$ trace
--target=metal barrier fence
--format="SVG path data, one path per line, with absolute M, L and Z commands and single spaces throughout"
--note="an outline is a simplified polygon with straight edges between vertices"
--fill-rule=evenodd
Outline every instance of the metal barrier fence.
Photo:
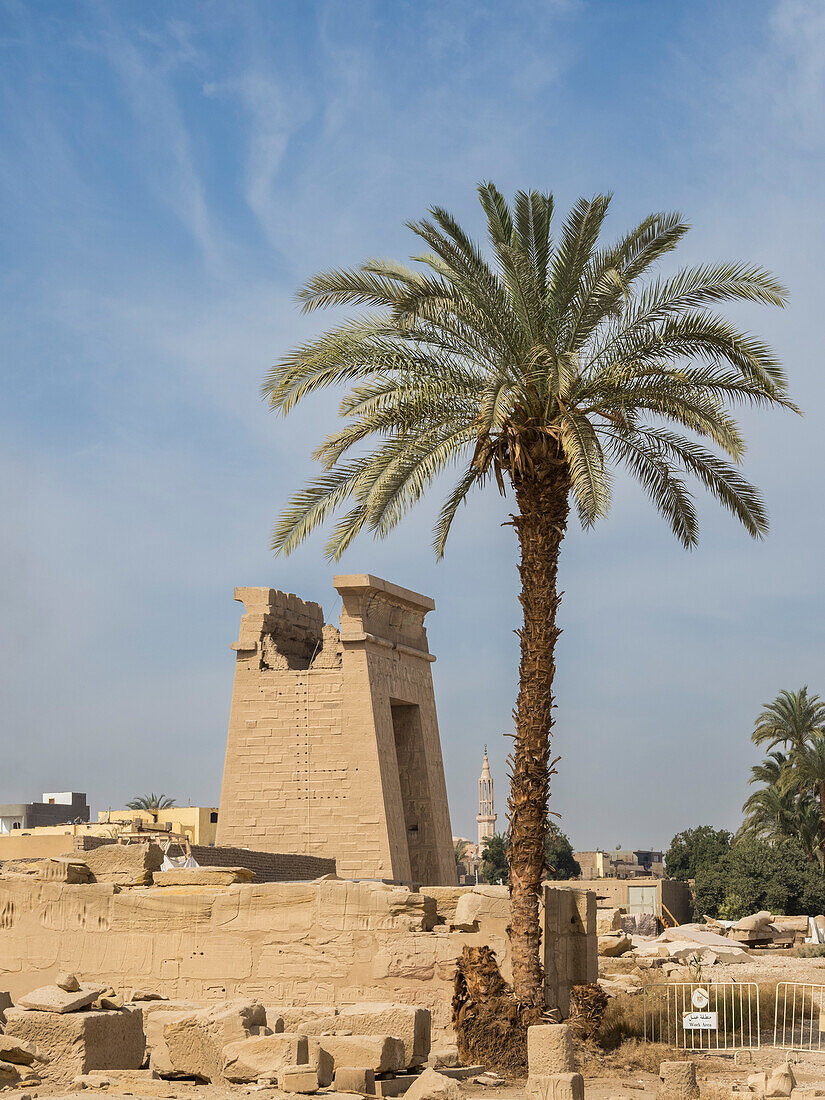
M 677 1048 L 693 1050 L 730 1050 L 759 1048 L 761 1044 L 759 990 L 756 983 L 725 982 L 665 983 L 644 987 L 644 1040 L 650 1042 L 660 1042 Z
M 786 1049 L 821 1051 L 823 1047 L 823 1029 L 825 1025 L 825 984 L 781 982 L 777 984 L 776 992 L 774 1026 L 774 1046 Z

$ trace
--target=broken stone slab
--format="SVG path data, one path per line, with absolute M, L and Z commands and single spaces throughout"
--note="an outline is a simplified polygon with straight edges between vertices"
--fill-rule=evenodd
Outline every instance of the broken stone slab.
M 375 1081 L 375 1092 L 377 1096 L 382 1097 L 391 1098 L 405 1095 L 408 1090 L 418 1079 L 419 1074 L 411 1073 L 381 1078 Z
M 483 1073 L 486 1068 L 482 1065 L 473 1065 L 461 1066 L 441 1067 L 438 1072 L 455 1080 L 460 1080 L 469 1079 Z
M 153 882 L 156 887 L 181 886 L 225 886 L 255 881 L 255 872 L 250 869 L 241 867 L 215 867 L 185 868 L 153 872 Z
M 446 1067 L 451 1068 L 460 1066 L 460 1059 L 457 1046 L 453 1045 L 431 1050 L 428 1060 L 428 1065 L 430 1068 L 441 1069 Z
M 335 1068 L 334 1087 L 337 1091 L 365 1095 L 376 1095 L 376 1083 L 374 1071 L 371 1067 L 355 1067 L 344 1066 Z
M 29 1041 L 5 1034 L 0 1034 L 0 1061 L 13 1064 L 30 1066 L 35 1062 L 47 1064 L 50 1059 L 38 1051 L 37 1047 Z
M 764 1097 L 767 1085 L 767 1073 L 763 1071 L 748 1075 L 747 1080 L 747 1086 L 749 1091 L 754 1093 L 757 1097 Z
M 620 908 L 614 907 L 612 908 L 597 909 L 596 916 L 596 927 L 597 935 L 602 935 L 624 930 L 622 921 L 626 910 Z
M 409 1100 L 461 1100 L 461 1090 L 455 1081 L 441 1073 L 431 1068 L 427 1068 L 419 1075 L 417 1079 L 407 1090 L 404 1095 Z
M 454 925 L 472 926 L 477 922 L 480 927 L 487 921 L 501 921 L 508 924 L 510 920 L 510 910 L 509 889 L 504 887 L 475 888 L 461 895 L 456 905 L 454 917 L 450 923 Z
M 308 1094 L 317 1092 L 319 1085 L 318 1077 L 315 1070 L 306 1065 L 283 1067 L 278 1076 L 278 1086 L 283 1092 Z
M 693 924 L 686 924 L 664 929 L 658 938 L 659 943 L 671 943 L 675 942 L 699 944 L 713 949 L 731 947 L 731 940 L 726 937 L 712 931 L 701 925 Z
M 274 1079 L 283 1068 L 292 1065 L 308 1065 L 309 1059 L 308 1036 L 294 1033 L 281 1033 L 268 1036 L 254 1036 L 225 1044 L 222 1053 L 222 1075 L 226 1080 L 234 1082 L 253 1082 L 263 1077 Z
M 156 992 L 139 989 L 132 989 L 127 999 L 132 1002 L 167 1001 L 170 999 L 166 996 Z
M 560 1073 L 571 1072 L 575 1070 L 572 1034 L 570 1026 L 566 1024 L 541 1024 L 528 1027 L 527 1032 L 528 1064 L 529 1076 L 548 1076 Z
M 83 854 L 95 882 L 111 883 L 126 886 L 151 885 L 154 871 L 159 871 L 163 861 L 163 852 L 155 842 L 141 843 L 130 844 L 108 843 Z
M 178 1077 L 193 1076 L 208 1082 L 219 1082 L 223 1077 L 224 1048 L 231 1043 L 248 1039 L 256 1030 L 265 1028 L 266 1015 L 264 1006 L 257 1002 L 237 1000 L 222 1002 L 193 1012 L 173 1014 L 177 1018 L 164 1020 L 161 1012 L 152 1014 L 147 1032 L 152 1029 L 151 1067 L 163 1077 Z M 158 1018 L 162 1027 L 160 1036 L 157 1030 Z
M 598 955 L 606 957 L 617 957 L 625 953 L 633 947 L 631 937 L 622 932 L 606 935 L 598 935 Z
M 75 1077 L 93 1070 L 126 1069 L 139 1069 L 143 1062 L 145 1043 L 140 1010 L 108 1011 L 76 1011 L 65 1013 L 14 1008 L 7 1012 L 5 1034 L 34 1044 L 38 1049 L 48 1052 L 50 1062 L 40 1071 L 45 1081 L 69 1084 Z
M 774 1069 L 767 1081 L 765 1092 L 766 1098 L 790 1097 L 796 1083 L 790 1064 L 787 1062 Z
M 335 1065 L 356 1066 L 370 1066 L 376 1074 L 391 1072 L 403 1072 L 407 1065 L 403 1040 L 395 1036 L 357 1035 L 337 1035 L 318 1037 L 320 1044 L 332 1055 Z
M 733 928 L 739 931 L 757 931 L 771 925 L 773 918 L 771 913 L 767 911 L 762 911 L 742 918 L 734 923 Z
M 380 1002 L 369 1003 L 365 1002 L 341 1009 L 337 1018 L 341 1028 L 351 1031 L 353 1035 L 385 1035 L 394 1036 L 404 1041 L 406 1068 L 413 1068 L 424 1064 L 429 1056 L 431 1041 L 431 1014 L 428 1009 L 411 1005 Z
M 74 858 L 55 857 L 43 860 L 37 868 L 37 876 L 41 881 L 62 882 L 69 884 L 86 884 L 92 881 L 91 871 L 85 861 Z
M 43 986 L 19 998 L 16 1005 L 26 1010 L 61 1014 L 75 1012 L 89 1006 L 102 994 L 106 991 L 107 986 L 82 983 L 77 992 L 68 992 L 57 985 Z
M 710 949 L 716 957 L 718 962 L 729 964 L 744 963 L 749 961 L 751 957 L 745 949 L 739 946 L 733 941 L 720 937 L 722 943 L 713 945 Z M 708 948 L 699 941 L 693 940 L 677 941 L 665 943 L 669 957 L 674 960 L 685 959 L 704 954 Z
M 335 1064 L 332 1055 L 321 1044 L 317 1037 L 308 1037 L 308 1056 L 307 1063 L 316 1073 L 320 1087 L 325 1088 L 330 1086 L 333 1081 Z
M 275 1032 L 282 1031 L 303 1033 L 310 1036 L 335 1031 L 338 1019 L 338 1010 L 334 1007 L 326 1007 L 266 1005 L 267 1025 Z M 282 1026 L 277 1026 L 279 1020 Z

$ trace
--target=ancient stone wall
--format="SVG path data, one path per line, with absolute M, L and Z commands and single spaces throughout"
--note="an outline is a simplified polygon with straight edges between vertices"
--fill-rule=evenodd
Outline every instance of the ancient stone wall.
M 401 887 L 331 880 L 319 883 L 247 884 L 222 888 L 183 886 L 119 889 L 107 884 L 71 885 L 28 877 L 0 877 L 0 991 L 8 990 L 14 998 L 54 980 L 61 971 L 74 971 L 85 980 L 99 980 L 123 993 L 136 986 L 177 998 L 206 1000 L 238 995 L 280 1005 L 347 1005 L 362 1001 L 395 1001 L 430 1007 L 436 1028 L 448 1028 L 455 961 L 465 944 L 493 947 L 506 977 L 510 977 L 507 900 L 493 888 L 465 890 L 478 932 L 450 932 L 448 923 L 439 924 L 436 899 Z M 595 917 L 591 936 L 587 916 L 575 922 L 565 908 L 550 919 L 546 938 L 557 943 L 548 972 L 547 1001 L 566 1012 L 570 985 L 587 980 L 596 959 Z M 589 912 L 585 897 L 576 912 Z
M 236 649 L 236 667 L 216 843 L 272 851 L 284 850 L 335 858 L 339 876 L 449 885 L 457 881 L 443 768 L 424 618 L 434 605 L 430 599 L 367 575 L 334 578 L 343 603 L 339 629 L 325 624 L 321 606 L 269 588 L 238 588 L 234 597 L 245 604 Z

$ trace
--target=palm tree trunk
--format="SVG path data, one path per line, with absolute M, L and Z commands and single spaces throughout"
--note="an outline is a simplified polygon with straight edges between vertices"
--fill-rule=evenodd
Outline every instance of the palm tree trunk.
M 526 1005 L 543 1006 L 543 971 L 540 953 L 539 897 L 545 866 L 545 844 L 547 829 L 555 645 L 560 631 L 555 622 L 560 598 L 557 588 L 558 557 L 567 522 L 569 484 L 565 465 L 561 461 L 549 467 L 545 458 L 541 475 L 513 478 L 519 514 L 513 518 L 520 546 L 521 601 L 524 625 L 520 632 L 520 684 L 515 717 L 516 734 L 509 802 L 509 851 L 511 902 L 510 938 L 515 999 Z

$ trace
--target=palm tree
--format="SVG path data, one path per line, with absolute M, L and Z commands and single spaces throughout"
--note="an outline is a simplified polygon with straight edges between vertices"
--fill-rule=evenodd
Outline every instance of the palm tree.
M 786 784 L 788 788 L 796 787 L 799 791 L 811 792 L 816 800 L 819 820 L 819 840 L 817 851 L 820 862 L 825 862 L 825 738 L 821 733 L 811 742 L 804 745 L 794 752 Z
M 338 559 L 361 530 L 383 538 L 444 471 L 459 471 L 436 522 L 433 547 L 440 559 L 455 515 L 472 490 L 492 484 L 514 497 L 521 586 L 520 674 L 509 810 L 513 990 L 522 1005 L 540 1005 L 543 997 L 538 910 L 546 833 L 558 606 L 557 565 L 572 500 L 585 529 L 608 513 L 614 468 L 621 465 L 637 478 L 686 548 L 697 543 L 697 515 L 682 475 L 693 474 L 756 538 L 767 533 L 767 516 L 758 492 L 737 470 L 745 445 L 729 407 L 737 404 L 790 406 L 782 367 L 768 346 L 739 330 L 711 307 L 729 300 L 782 306 L 787 292 L 768 272 L 742 263 L 701 265 L 666 277 L 648 278 L 654 263 L 677 246 L 688 227 L 677 214 L 652 214 L 611 246 L 598 243 L 611 197 L 578 200 L 552 242 L 553 198 L 548 194 L 518 192 L 511 208 L 492 183 L 479 186 L 493 263 L 446 210 L 433 206 L 429 218 L 408 225 L 427 249 L 414 268 L 391 260 L 370 260 L 355 269 L 325 271 L 311 278 L 298 294 L 305 311 L 342 306 L 369 308 L 286 354 L 270 372 L 263 389 L 273 408 L 286 413 L 317 389 L 351 383 L 339 409 L 349 423 L 326 439 L 314 453 L 326 470 L 293 497 L 274 528 L 273 549 L 288 554 L 346 501 L 353 503 L 336 524 L 327 546 L 328 558 Z
M 127 809 L 142 810 L 156 814 L 161 810 L 171 808 L 175 806 L 176 800 L 163 794 L 157 795 L 153 793 L 147 795 L 137 796 L 127 803 Z
M 776 783 L 770 783 L 751 794 L 744 803 L 745 819 L 740 833 L 771 841 L 777 841 L 798 835 L 798 809 L 796 792 Z
M 787 750 L 800 750 L 825 727 L 825 705 L 818 695 L 808 695 L 807 685 L 795 692 L 784 690 L 769 704 L 765 704 L 763 712 L 757 718 L 751 738 L 756 745 L 767 744 L 771 748 L 781 745 Z

